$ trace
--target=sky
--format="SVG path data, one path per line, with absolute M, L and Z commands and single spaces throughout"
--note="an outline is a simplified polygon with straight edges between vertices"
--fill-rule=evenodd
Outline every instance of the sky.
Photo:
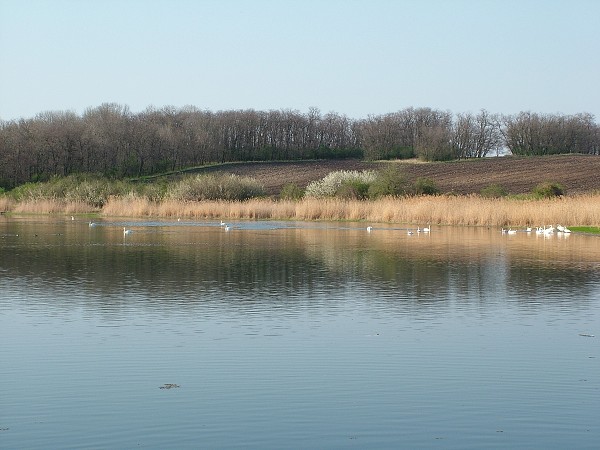
M 600 121 L 600 0 L 161 0 L 0 0 L 0 121 L 30 118 L 47 111 L 72 111 L 78 114 L 104 103 L 127 105 L 133 113 L 168 106 L 180 108 L 190 105 L 212 111 L 248 109 L 262 110 L 289 109 L 305 112 L 314 106 L 324 113 L 333 111 L 355 119 L 398 111 L 410 107 L 428 107 L 456 113 L 486 111 L 511 115 L 523 111 L 553 114 L 591 113 Z

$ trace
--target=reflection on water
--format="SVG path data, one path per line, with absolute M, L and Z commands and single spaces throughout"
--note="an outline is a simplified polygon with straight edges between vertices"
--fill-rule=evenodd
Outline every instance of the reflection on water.
M 215 222 L 100 221 L 96 227 L 77 220 L 1 217 L 0 222 L 0 334 L 1 342 L 0 394 L 4 404 L 0 412 L 0 441 L 2 448 L 129 447 L 163 448 L 234 447 L 274 448 L 341 447 L 504 447 L 512 445 L 586 447 L 598 441 L 599 363 L 597 340 L 600 305 L 600 238 L 577 235 L 538 236 L 522 232 L 504 236 L 498 229 L 434 227 L 431 233 L 408 233 L 408 227 L 379 225 L 369 232 L 363 224 L 251 222 L 232 223 L 229 231 Z M 181 387 L 160 391 L 169 382 Z

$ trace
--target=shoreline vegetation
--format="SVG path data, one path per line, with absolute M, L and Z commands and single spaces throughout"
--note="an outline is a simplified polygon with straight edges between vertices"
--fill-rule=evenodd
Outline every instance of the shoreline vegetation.
M 198 169 L 193 173 L 168 174 L 149 180 L 110 178 L 95 174 L 78 174 L 52 178 L 46 182 L 26 183 L 0 194 L 0 213 L 9 215 L 30 214 L 64 215 L 68 220 L 73 216 L 148 218 L 172 220 L 229 220 L 346 221 L 380 223 L 451 225 L 501 227 L 538 227 L 561 224 L 570 227 L 600 227 L 600 158 L 580 154 L 528 158 L 495 158 L 488 160 L 417 164 L 393 162 L 368 163 L 344 160 L 305 163 L 289 162 L 211 166 L 209 172 Z
M 478 195 L 458 196 L 448 195 L 389 197 L 371 200 L 328 198 L 306 198 L 295 200 L 256 198 L 239 201 L 211 200 L 200 201 L 154 200 L 134 195 L 111 197 L 102 207 L 95 207 L 85 202 L 56 199 L 27 200 L 18 202 L 7 197 L 0 197 L 0 211 L 9 215 L 30 214 L 66 215 L 69 220 L 71 215 L 92 215 L 110 217 L 150 218 L 192 220 L 209 219 L 242 220 L 352 221 L 378 223 L 397 223 L 501 227 L 538 226 L 561 224 L 571 227 L 575 226 L 600 227 L 600 194 L 540 199 L 484 198 Z

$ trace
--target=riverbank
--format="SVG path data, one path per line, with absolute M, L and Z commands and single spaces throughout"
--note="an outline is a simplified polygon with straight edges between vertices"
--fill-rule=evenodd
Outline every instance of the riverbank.
M 10 214 L 63 214 L 67 216 L 87 214 L 110 217 L 154 218 L 173 219 L 272 220 L 331 221 L 360 221 L 372 223 L 389 223 L 454 225 L 503 227 L 534 226 L 561 224 L 568 226 L 600 226 L 600 194 L 553 198 L 540 200 L 507 198 L 489 199 L 474 195 L 462 196 L 421 196 L 372 200 L 306 199 L 297 201 L 266 199 L 255 199 L 239 202 L 218 201 L 180 202 L 170 200 L 156 201 L 134 196 L 111 198 L 103 208 L 95 208 L 83 203 L 58 200 L 45 200 L 16 203 L 8 199 L 0 199 L 0 210 Z

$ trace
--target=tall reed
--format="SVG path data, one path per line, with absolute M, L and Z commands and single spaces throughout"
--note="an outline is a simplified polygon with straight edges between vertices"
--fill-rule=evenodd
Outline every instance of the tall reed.
M 372 200 L 324 199 L 307 198 L 299 201 L 290 200 L 256 199 L 241 201 L 212 200 L 208 201 L 180 201 L 169 199 L 155 201 L 136 194 L 110 197 L 101 209 L 82 202 L 69 202 L 61 200 L 14 201 L 0 198 L 0 210 L 22 213 L 64 213 L 68 214 L 97 212 L 106 216 L 205 219 L 295 220 L 362 221 L 385 223 L 433 224 L 483 226 L 539 226 L 552 224 L 600 226 L 600 194 L 539 199 L 483 198 L 479 196 L 418 196 Z
M 4 195 L 0 195 L 0 212 L 4 212 L 12 210 L 14 208 L 14 204 L 15 202 L 10 198 Z
M 38 200 L 27 200 L 10 204 L 8 211 L 16 213 L 35 214 L 79 214 L 99 212 L 100 210 L 84 202 L 78 201 L 69 201 L 54 199 L 40 199 Z
M 372 201 L 329 199 L 305 199 L 300 201 L 261 199 L 252 199 L 245 201 L 219 201 L 181 202 L 170 200 L 153 202 L 141 197 L 132 196 L 111 198 L 102 210 L 103 215 L 116 216 L 203 218 L 308 220 L 324 220 L 337 221 L 342 220 L 399 223 L 487 226 L 538 226 L 558 223 L 596 226 L 600 225 L 600 195 L 592 195 L 534 200 L 500 199 L 488 199 L 475 196 L 429 196 L 394 198 L 386 198 Z

